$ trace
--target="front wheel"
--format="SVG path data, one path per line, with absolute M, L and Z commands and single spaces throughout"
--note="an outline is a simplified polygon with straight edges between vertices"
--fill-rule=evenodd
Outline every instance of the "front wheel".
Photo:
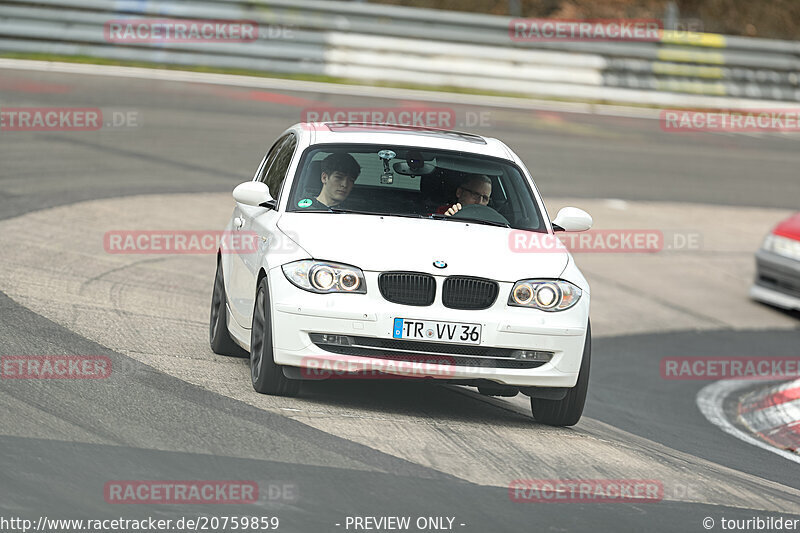
M 299 393 L 300 380 L 291 380 L 284 376 L 282 367 L 274 362 L 273 353 L 271 310 L 268 293 L 268 287 L 266 278 L 262 278 L 258 285 L 254 308 L 251 333 L 250 360 L 251 378 L 254 389 L 258 392 L 264 394 L 283 396 L 295 396 Z
M 591 331 L 588 324 L 585 344 L 578 379 L 576 385 L 570 389 L 565 397 L 560 400 L 550 400 L 531 397 L 531 405 L 533 416 L 537 422 L 555 426 L 571 426 L 576 424 L 582 415 L 588 390 L 591 352 Z
M 210 316 L 209 336 L 210 346 L 213 352 L 222 355 L 241 357 L 247 357 L 247 352 L 237 345 L 233 340 L 227 328 L 227 304 L 222 267 L 218 259 L 213 289 Z

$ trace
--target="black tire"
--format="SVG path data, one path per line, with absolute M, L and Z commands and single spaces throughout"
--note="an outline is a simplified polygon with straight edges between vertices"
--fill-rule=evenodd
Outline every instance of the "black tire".
M 573 426 L 580 420 L 584 407 L 588 389 L 591 353 L 591 328 L 588 324 L 586 338 L 578 379 L 576 385 L 570 389 L 565 397 L 560 400 L 551 400 L 531 398 L 531 407 L 534 419 L 541 423 L 556 426 Z
M 220 261 L 218 259 L 212 296 L 209 333 L 210 345 L 213 352 L 222 355 L 241 357 L 247 357 L 248 355 L 246 351 L 235 343 L 231 337 L 227 327 L 227 317 L 226 298 L 222 268 Z
M 271 308 L 269 300 L 268 286 L 266 278 L 262 278 L 258 285 L 255 301 L 251 334 L 250 357 L 251 380 L 254 388 L 258 393 L 281 396 L 298 396 L 301 380 L 290 380 L 284 375 L 282 367 L 274 362 L 273 351 L 271 315 Z

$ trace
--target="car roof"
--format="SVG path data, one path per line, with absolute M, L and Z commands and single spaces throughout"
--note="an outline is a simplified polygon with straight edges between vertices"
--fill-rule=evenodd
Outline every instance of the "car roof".
M 309 145 L 338 143 L 351 144 L 383 144 L 401 146 L 422 146 L 428 148 L 461 151 L 496 157 L 513 161 L 509 150 L 503 143 L 496 139 L 471 133 L 426 127 L 355 122 L 322 122 L 318 123 L 301 123 L 296 125 L 301 131 L 308 132 L 311 136 Z

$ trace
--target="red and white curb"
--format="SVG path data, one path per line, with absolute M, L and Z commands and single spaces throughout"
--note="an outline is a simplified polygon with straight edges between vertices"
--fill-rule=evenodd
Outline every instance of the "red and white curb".
M 743 424 L 759 437 L 778 448 L 800 453 L 800 380 L 796 380 L 750 393 L 741 399 L 738 406 L 738 415 Z
M 697 406 L 704 416 L 713 424 L 726 433 L 742 441 L 780 456 L 793 462 L 800 464 L 800 451 L 796 452 L 770 444 L 762 437 L 744 431 L 729 421 L 724 408 L 726 398 L 744 388 L 753 386 L 751 380 L 722 380 L 707 385 L 698 392 L 696 399 Z M 782 396 L 776 396 L 771 400 L 766 400 L 762 405 L 767 408 L 782 404 L 786 402 L 772 404 L 767 402 L 780 400 Z M 799 381 L 790 382 L 795 386 L 800 385 Z M 752 414 L 761 409 L 752 409 Z M 767 388 L 764 392 L 770 391 L 774 388 Z M 790 385 L 785 384 L 778 387 Z

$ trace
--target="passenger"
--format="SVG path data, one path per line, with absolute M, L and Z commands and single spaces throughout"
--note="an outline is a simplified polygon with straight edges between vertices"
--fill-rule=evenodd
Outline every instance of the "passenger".
M 340 206 L 349 196 L 356 180 L 362 170 L 356 160 L 349 153 L 331 153 L 321 163 L 321 175 L 322 189 L 319 195 L 313 199 L 309 208 L 325 209 L 335 206 Z

